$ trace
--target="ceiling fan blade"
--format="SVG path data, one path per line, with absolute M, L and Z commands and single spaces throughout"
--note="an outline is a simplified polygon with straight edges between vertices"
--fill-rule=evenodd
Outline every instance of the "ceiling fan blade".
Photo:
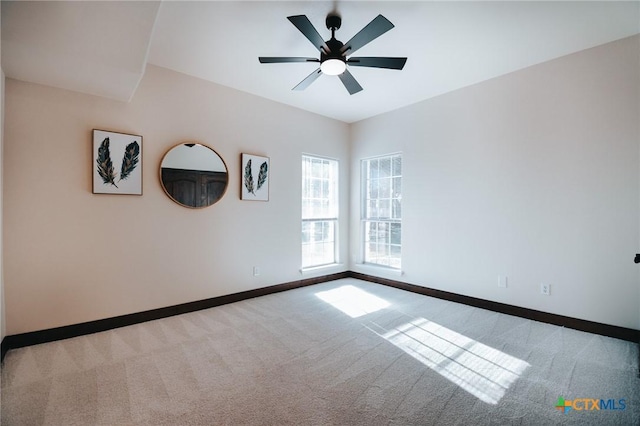
M 319 77 L 322 73 L 320 69 L 321 68 L 318 68 L 310 74 L 291 90 L 295 90 L 300 91 L 305 89 Z
M 340 51 L 344 53 L 348 51 L 349 56 L 357 50 L 391 29 L 395 26 L 382 15 L 379 15 L 375 18 L 354 36 L 347 42 L 343 46 Z
M 320 60 L 316 58 L 294 57 L 259 57 L 259 63 L 281 63 L 302 62 L 320 62 Z
M 352 95 L 359 92 L 363 89 L 348 70 L 346 70 L 341 74 L 339 74 L 339 77 L 342 82 L 347 90 Z
M 324 41 L 316 29 L 313 25 L 305 15 L 288 16 L 287 18 L 318 50 L 328 52 L 329 50 Z
M 407 57 L 352 57 L 348 59 L 347 64 L 351 66 L 356 66 L 402 70 L 407 60 Z

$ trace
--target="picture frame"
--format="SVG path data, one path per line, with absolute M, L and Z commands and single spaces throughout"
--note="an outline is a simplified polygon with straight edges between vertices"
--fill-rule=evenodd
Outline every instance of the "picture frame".
M 269 189 L 271 170 L 269 157 L 260 156 L 246 153 L 242 153 L 241 158 L 241 200 L 254 201 L 269 201 Z
M 116 132 L 94 129 L 93 134 L 92 167 L 93 185 L 92 193 L 99 194 L 142 195 L 142 169 L 143 165 L 142 136 Z

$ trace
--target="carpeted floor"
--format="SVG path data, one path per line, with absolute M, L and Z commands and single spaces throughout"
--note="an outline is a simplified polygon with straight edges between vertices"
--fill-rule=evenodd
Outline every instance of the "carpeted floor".
M 284 292 L 183 315 L 67 340 L 13 350 L 7 354 L 2 370 L 1 425 L 440 425 L 640 425 L 640 383 L 637 344 L 505 315 L 352 279 L 346 279 Z M 574 405 L 568 412 L 556 408 L 559 396 Z

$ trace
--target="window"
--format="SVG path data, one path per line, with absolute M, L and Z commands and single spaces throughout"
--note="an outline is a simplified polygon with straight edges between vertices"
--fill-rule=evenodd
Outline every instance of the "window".
M 363 254 L 364 262 L 400 269 L 401 265 L 401 209 L 402 187 L 402 158 L 400 154 L 362 160 L 362 208 Z
M 303 155 L 302 160 L 302 267 L 307 268 L 337 263 L 338 191 L 338 162 L 334 160 Z

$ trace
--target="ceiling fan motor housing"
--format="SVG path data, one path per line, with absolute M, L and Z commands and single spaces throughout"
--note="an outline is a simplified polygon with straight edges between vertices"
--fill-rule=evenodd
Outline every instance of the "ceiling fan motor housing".
M 338 59 L 346 63 L 346 56 L 342 53 L 340 51 L 343 46 L 342 42 L 334 38 L 326 41 L 326 44 L 330 51 L 326 53 L 323 51 L 321 51 L 321 63 L 328 59 Z
M 341 17 L 335 13 L 331 13 L 327 15 L 326 20 L 326 25 L 327 29 L 332 30 L 336 30 L 340 28 L 341 24 Z

